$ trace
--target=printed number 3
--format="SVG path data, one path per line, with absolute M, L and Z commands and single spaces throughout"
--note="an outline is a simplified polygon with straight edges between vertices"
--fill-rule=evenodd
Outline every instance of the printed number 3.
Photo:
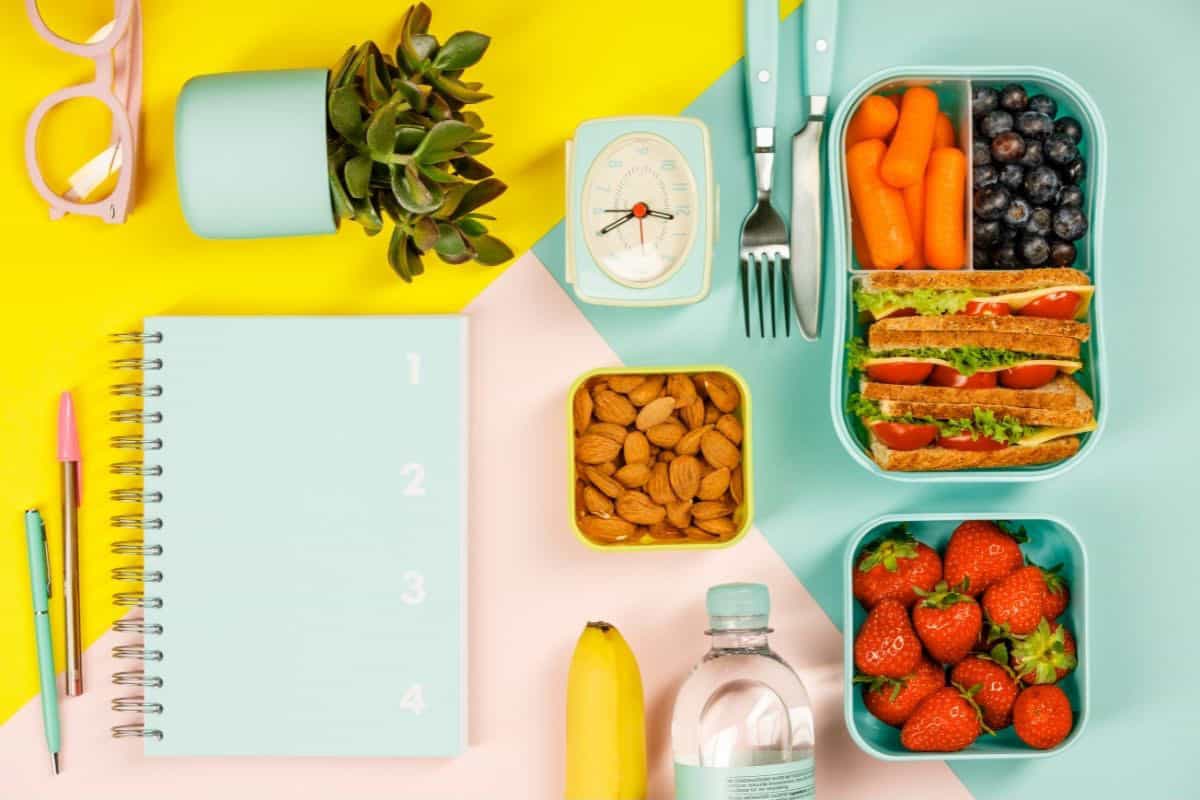
M 427 593 L 425 587 L 423 575 L 418 572 L 409 570 L 402 574 L 402 579 L 406 585 L 406 590 L 401 596 L 402 601 L 408 605 L 419 605 L 426 599 Z
M 423 698 L 422 684 L 413 684 L 406 689 L 401 698 L 399 706 L 401 710 L 410 712 L 418 716 L 422 714 L 426 707 Z
M 425 469 L 423 465 L 418 463 L 408 463 L 403 466 L 401 470 L 401 476 L 410 479 L 408 484 L 404 490 L 404 496 L 425 496 L 426 492 L 424 485 L 425 475 Z

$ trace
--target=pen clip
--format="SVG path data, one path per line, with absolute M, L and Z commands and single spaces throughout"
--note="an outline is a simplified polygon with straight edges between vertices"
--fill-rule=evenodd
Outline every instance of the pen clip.
M 44 521 L 39 515 L 38 519 L 42 537 L 44 556 L 44 563 L 46 567 L 46 595 L 48 601 L 52 596 L 52 580 L 50 576 L 50 563 L 48 543 Z

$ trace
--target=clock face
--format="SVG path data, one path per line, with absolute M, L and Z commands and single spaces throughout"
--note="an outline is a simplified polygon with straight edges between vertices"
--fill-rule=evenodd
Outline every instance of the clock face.
M 592 164 L 585 178 L 581 203 L 581 222 L 587 247 L 594 261 L 615 281 L 633 287 L 649 287 L 664 282 L 683 264 L 696 239 L 699 204 L 695 179 L 687 162 L 675 146 L 661 136 L 645 133 L 634 133 L 616 139 L 603 150 Z

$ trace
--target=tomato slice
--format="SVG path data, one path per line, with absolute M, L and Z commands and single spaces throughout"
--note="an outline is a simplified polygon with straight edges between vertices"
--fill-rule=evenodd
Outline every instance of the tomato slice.
M 1002 371 L 999 375 L 999 383 L 1006 387 L 1016 389 L 1035 389 L 1044 386 L 1054 379 L 1058 372 L 1058 367 L 1051 365 L 1039 365 L 1035 364 L 1010 368 Z
M 917 362 L 895 362 L 869 366 L 865 369 L 867 376 L 873 380 L 890 384 L 906 384 L 911 385 L 922 384 L 929 376 L 933 370 L 934 365 Z
M 956 388 L 994 388 L 997 383 L 996 372 L 977 372 L 970 376 L 965 376 L 953 368 L 945 365 L 937 365 L 932 372 L 930 383 L 937 386 Z
M 949 449 L 974 452 L 990 452 L 1004 449 L 1009 446 L 1005 443 L 991 438 L 983 437 L 976 439 L 969 433 L 965 433 L 947 437 L 938 437 L 937 445 Z
M 938 430 L 936 425 L 930 424 L 916 424 L 880 421 L 870 424 L 871 432 L 882 442 L 892 450 L 903 451 L 914 450 L 929 445 L 937 436 Z
M 993 302 L 978 300 L 973 300 L 968 302 L 963 312 L 966 315 L 981 315 L 1008 316 L 1012 314 L 1010 306 L 1005 302 Z
M 1076 292 L 1060 291 L 1048 294 L 1038 298 L 1027 304 L 1018 311 L 1018 315 L 1065 320 L 1075 319 L 1082 298 Z
M 897 309 L 886 314 L 878 319 L 889 318 L 909 317 L 918 315 L 916 309 L 909 307 Z

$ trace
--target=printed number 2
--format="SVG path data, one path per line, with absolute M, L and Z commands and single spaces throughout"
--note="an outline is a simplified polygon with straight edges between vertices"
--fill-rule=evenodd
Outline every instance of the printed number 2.
M 425 496 L 426 492 L 424 485 L 425 475 L 425 469 L 423 465 L 418 463 L 409 463 L 404 465 L 401 471 L 401 476 L 410 479 L 408 484 L 404 490 L 404 496 Z
M 425 587 L 423 574 L 411 570 L 403 573 L 402 578 L 405 584 L 406 589 L 401 596 L 401 600 L 407 605 L 419 605 L 426 599 L 427 593 Z
M 405 691 L 401 698 L 399 706 L 401 710 L 410 712 L 418 716 L 422 714 L 425 709 L 425 704 L 423 698 L 422 684 L 411 684 Z
M 407 353 L 406 356 L 409 367 L 409 376 L 410 384 L 418 386 L 421 382 L 421 353 Z

